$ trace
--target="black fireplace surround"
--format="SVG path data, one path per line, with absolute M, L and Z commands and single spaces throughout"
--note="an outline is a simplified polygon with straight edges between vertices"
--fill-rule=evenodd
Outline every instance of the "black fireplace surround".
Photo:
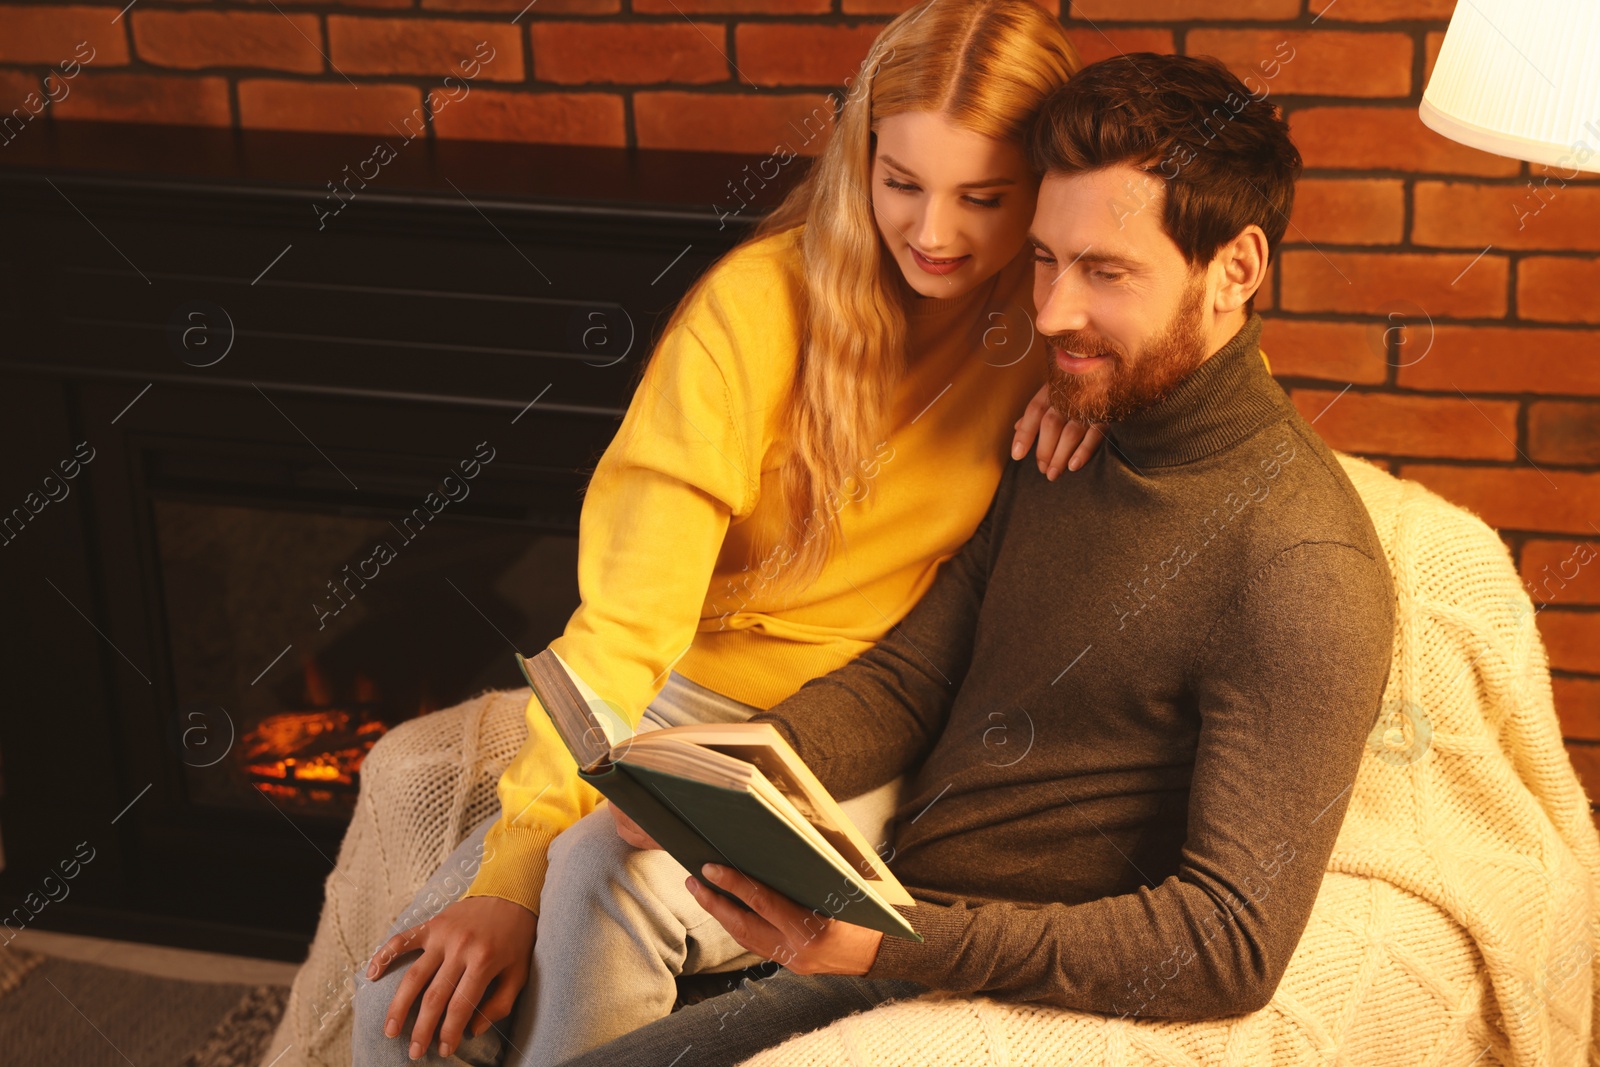
M 29 927 L 297 960 L 303 957 L 371 742 L 403 719 L 521 682 L 510 653 L 544 647 L 576 604 L 576 529 L 586 475 L 612 435 L 661 326 L 688 286 L 801 176 L 803 159 L 770 176 L 749 156 L 419 140 L 373 165 L 376 137 L 62 123 L 27 129 L 0 148 L 0 588 L 6 611 L 0 727 L 0 942 Z

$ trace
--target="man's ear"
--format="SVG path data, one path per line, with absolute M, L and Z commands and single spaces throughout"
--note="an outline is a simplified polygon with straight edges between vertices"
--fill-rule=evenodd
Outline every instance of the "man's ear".
M 1213 310 L 1220 315 L 1240 310 L 1265 282 L 1268 264 L 1268 242 L 1263 230 L 1252 223 L 1218 250 L 1212 264 L 1221 269 Z

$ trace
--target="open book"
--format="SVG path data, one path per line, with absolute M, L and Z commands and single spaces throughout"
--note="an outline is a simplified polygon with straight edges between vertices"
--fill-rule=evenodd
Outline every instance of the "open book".
M 619 737 L 628 727 L 549 648 L 529 659 L 517 654 L 518 665 L 578 764 L 579 774 L 708 887 L 737 902 L 738 898 L 704 881 L 701 864 L 712 862 L 731 867 L 820 914 L 908 940 L 923 940 L 892 906 L 916 903 L 800 757 L 770 722 L 676 726 Z

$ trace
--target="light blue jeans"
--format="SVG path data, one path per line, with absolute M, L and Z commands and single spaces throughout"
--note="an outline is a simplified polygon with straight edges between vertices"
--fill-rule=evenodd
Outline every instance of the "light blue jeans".
M 415 1063 L 461 1067 L 552 1067 L 671 1014 L 678 974 L 737 972 L 763 960 L 741 947 L 683 886 L 688 872 L 664 851 L 635 849 L 618 837 L 607 803 L 555 838 L 543 890 L 530 978 L 509 1016 L 440 1058 L 435 1040 L 416 1062 L 407 1056 L 417 1005 L 395 1039 L 382 1034 L 387 1008 L 413 956 L 399 960 L 374 983 L 357 975 L 352 1040 L 354 1067 L 380 1067 Z M 741 722 L 759 709 L 711 691 L 672 671 L 665 687 L 643 714 L 638 731 L 692 723 Z M 390 929 L 390 936 L 420 922 L 462 896 L 482 854 L 484 836 L 499 814 L 482 822 L 453 852 Z M 874 846 L 884 843 L 902 782 L 898 780 L 840 804 Z

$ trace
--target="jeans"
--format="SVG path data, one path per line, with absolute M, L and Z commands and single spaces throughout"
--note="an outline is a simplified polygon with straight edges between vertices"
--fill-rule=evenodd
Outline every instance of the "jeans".
M 388 1005 L 415 955 L 398 958 L 375 983 L 357 975 L 352 1039 L 354 1067 L 388 1067 L 414 1063 L 460 1067 L 550 1067 L 657 1021 L 675 1017 L 676 975 L 738 971 L 763 961 L 739 945 L 684 887 L 684 868 L 662 850 L 637 850 L 619 838 L 606 803 L 555 838 L 542 891 L 531 973 L 510 1014 L 474 1038 L 468 1031 L 449 1057 L 438 1057 L 436 1039 L 416 1062 L 406 1055 L 418 1009 L 415 1003 L 397 1038 L 382 1033 Z M 674 725 L 743 721 L 758 710 L 700 686 L 674 672 L 642 717 L 638 732 Z M 484 837 L 499 815 L 484 820 L 451 854 L 389 931 L 391 935 L 423 921 L 463 895 L 482 852 Z M 840 804 L 874 846 L 885 841 L 900 780 Z
M 771 977 L 758 979 L 744 978 L 737 989 L 689 1006 L 563 1063 L 561 1067 L 662 1067 L 673 1063 L 695 1067 L 730 1067 L 793 1036 L 811 1032 L 844 1017 L 891 1000 L 916 997 L 929 989 L 913 981 L 833 975 L 802 976 L 781 968 Z

